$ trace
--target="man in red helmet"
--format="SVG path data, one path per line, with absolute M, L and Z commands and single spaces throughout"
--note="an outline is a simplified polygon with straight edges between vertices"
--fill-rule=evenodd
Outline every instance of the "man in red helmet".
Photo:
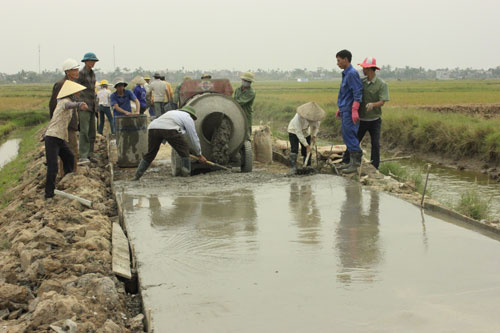
M 382 106 L 389 100 L 389 96 L 387 84 L 380 78 L 376 76 L 376 70 L 381 70 L 377 66 L 375 58 L 369 57 L 364 59 L 363 63 L 359 64 L 362 68 L 365 76 L 362 80 L 363 88 L 363 93 L 362 102 L 360 106 L 359 113 L 360 122 L 357 136 L 360 143 L 367 131 L 369 132 L 371 140 L 371 164 L 378 169 L 380 161 L 380 142 Z M 349 152 L 346 152 L 343 159 L 344 164 L 350 160 Z

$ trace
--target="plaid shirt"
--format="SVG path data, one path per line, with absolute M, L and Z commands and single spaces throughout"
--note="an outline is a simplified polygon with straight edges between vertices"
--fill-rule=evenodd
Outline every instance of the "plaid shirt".
M 89 109 L 87 110 L 97 112 L 97 96 L 95 92 L 96 77 L 94 72 L 92 69 L 88 69 L 85 66 L 79 73 L 79 77 L 76 82 L 80 84 L 86 86 L 84 87 L 88 88 L 81 92 L 80 96 L 80 100 L 88 105 Z

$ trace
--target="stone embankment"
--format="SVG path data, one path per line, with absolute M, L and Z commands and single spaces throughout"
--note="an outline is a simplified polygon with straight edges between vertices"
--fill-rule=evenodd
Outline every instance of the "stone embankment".
M 94 202 L 91 209 L 77 202 L 57 196 L 51 202 L 43 199 L 46 171 L 43 145 L 38 147 L 21 179 L 21 184 L 9 191 L 13 199 L 0 213 L 0 333 L 35 332 L 139 332 L 144 331 L 139 295 L 128 294 L 124 283 L 112 273 L 111 240 L 112 222 L 118 220 L 116 205 L 110 186 L 111 182 L 105 140 L 100 136 L 96 145 L 98 150 L 96 157 L 98 161 L 87 166 L 80 166 L 77 171 L 58 180 L 57 189 Z

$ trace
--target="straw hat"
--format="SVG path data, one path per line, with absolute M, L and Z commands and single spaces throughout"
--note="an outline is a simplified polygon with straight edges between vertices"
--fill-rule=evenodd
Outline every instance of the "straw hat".
M 197 120 L 196 111 L 192 106 L 185 106 L 180 109 L 182 111 L 184 111 L 188 113 L 192 116 L 193 120 Z
M 86 87 L 70 80 L 66 80 L 63 85 L 57 96 L 57 100 L 71 95 L 80 91 L 82 91 L 86 89 Z
M 254 82 L 254 74 L 250 72 L 245 72 L 239 77 L 243 80 L 251 82 Z
M 325 112 L 317 103 L 313 102 L 309 102 L 307 103 L 302 105 L 297 108 L 297 113 L 302 117 L 310 121 L 319 121 L 325 118 L 326 114 Z
M 147 79 L 151 79 L 150 75 L 146 74 L 145 76 L 144 74 L 144 79 L 146 80 Z
M 141 76 L 137 76 L 133 78 L 130 82 L 131 85 L 138 85 L 136 84 L 142 85 L 146 83 L 146 81 Z

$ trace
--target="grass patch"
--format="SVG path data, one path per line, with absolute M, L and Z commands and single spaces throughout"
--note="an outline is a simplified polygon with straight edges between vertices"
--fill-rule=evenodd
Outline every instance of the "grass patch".
M 0 240 L 0 251 L 3 250 L 10 249 L 11 245 L 8 239 L 7 238 L 3 238 L 5 239 Z
M 424 185 L 424 177 L 422 169 L 410 170 L 402 166 L 398 163 L 393 161 L 382 163 L 379 167 L 379 171 L 386 176 L 390 176 L 398 180 L 399 182 L 406 183 L 414 187 L 418 193 L 423 193 Z M 429 188 L 427 188 L 426 193 L 427 196 L 431 196 L 431 192 Z
M 455 208 L 457 211 L 476 220 L 481 220 L 489 218 L 489 213 L 491 206 L 490 204 L 491 200 L 487 200 L 481 197 L 477 189 L 473 188 L 467 190 L 463 193 L 461 195 L 460 199 L 456 205 Z
M 31 153 L 37 149 L 39 137 L 36 133 L 46 124 L 39 124 L 39 125 L 25 130 L 21 132 L 21 141 L 17 158 L 5 165 L 0 171 L 0 209 L 3 208 L 13 199 L 11 195 L 6 194 L 6 190 L 19 184 L 21 175 L 24 171 L 27 164 L 34 158 Z

